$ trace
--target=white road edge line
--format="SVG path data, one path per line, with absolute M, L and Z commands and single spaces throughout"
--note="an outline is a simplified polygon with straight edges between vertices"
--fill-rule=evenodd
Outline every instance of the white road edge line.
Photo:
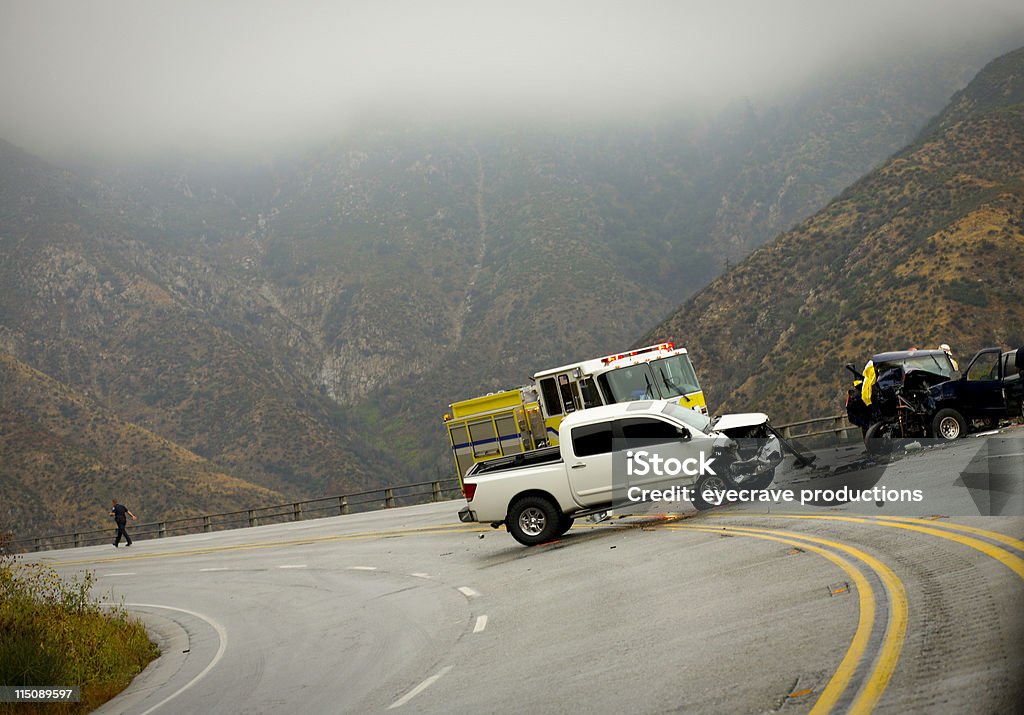
M 355 570 L 370 571 L 374 571 L 378 568 L 374 566 L 351 566 L 346 568 L 349 570 Z
M 205 568 L 200 568 L 199 571 L 202 572 L 211 572 L 226 571 L 231 570 L 227 567 L 209 567 Z
M 429 579 L 430 575 L 426 573 L 419 572 L 415 572 L 410 574 L 411 576 L 424 579 Z
M 129 576 L 136 575 L 138 572 L 119 572 L 117 573 L 112 573 L 102 574 L 101 577 Z
M 434 675 L 429 677 L 406 694 L 389 706 L 389 710 L 403 706 L 446 674 L 452 669 L 452 666 L 446 666 Z
M 463 586 L 458 588 L 459 591 L 469 598 L 472 598 L 480 595 L 477 591 L 467 586 Z
M 206 622 L 214 628 L 219 638 L 219 646 L 215 655 L 208 665 L 190 681 L 173 693 L 155 705 L 140 713 L 140 715 L 148 715 L 164 705 L 197 683 L 215 667 L 225 653 L 228 639 L 226 629 L 219 623 L 206 616 L 190 610 L 158 604 L 126 603 L 127 607 L 165 609 L 190 615 Z
M 473 633 L 479 633 L 484 631 L 486 627 L 488 619 L 488 615 L 482 615 L 477 618 L 473 631 Z
M 281 569 L 302 569 L 307 568 L 307 564 L 287 564 L 285 565 L 279 565 L 278 568 Z

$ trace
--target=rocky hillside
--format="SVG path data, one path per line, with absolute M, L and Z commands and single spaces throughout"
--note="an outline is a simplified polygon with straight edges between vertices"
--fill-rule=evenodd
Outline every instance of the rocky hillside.
M 0 347 L 41 372 L 78 390 L 128 422 L 139 424 L 185 449 L 212 460 L 235 476 L 274 490 L 300 495 L 366 487 L 373 473 L 386 470 L 390 462 L 362 449 L 340 417 L 335 403 L 293 369 L 291 345 L 305 341 L 302 329 L 289 322 L 267 299 L 200 257 L 164 251 L 130 235 L 124 226 L 89 208 L 103 200 L 101 185 L 52 168 L 8 145 L 0 145 L 0 161 L 4 190 L 0 197 L 0 284 Z
M 1009 53 L 988 65 L 929 126 L 916 142 L 851 187 L 813 217 L 750 256 L 683 305 L 650 335 L 676 335 L 690 346 L 713 405 L 722 410 L 762 409 L 781 419 L 840 413 L 847 383 L 844 363 L 862 364 L 873 352 L 950 343 L 963 362 L 977 349 L 990 345 L 1017 346 L 1024 343 L 1024 82 L 1024 49 Z
M 620 349 L 729 265 L 772 236 L 817 210 L 847 185 L 910 141 L 918 130 L 969 78 L 965 56 L 934 56 L 847 70 L 827 77 L 778 102 L 742 103 L 708 125 L 668 122 L 644 127 L 543 131 L 512 127 L 460 130 L 453 134 L 375 129 L 292 162 L 282 162 L 241 184 L 224 173 L 194 171 L 113 178 L 122 209 L 151 246 L 179 245 L 258 292 L 310 340 L 293 343 L 293 367 L 337 401 L 368 444 L 400 457 L 413 479 L 450 470 L 438 417 L 450 401 L 525 382 L 535 369 Z
M 112 522 L 107 515 L 112 497 L 126 503 L 142 522 L 237 509 L 240 504 L 256 506 L 284 503 L 283 494 L 244 482 L 204 459 L 147 430 L 123 420 L 76 391 L 0 352 L 0 440 L 0 478 L 5 496 L 0 509 L 0 523 L 17 537 L 103 528 Z

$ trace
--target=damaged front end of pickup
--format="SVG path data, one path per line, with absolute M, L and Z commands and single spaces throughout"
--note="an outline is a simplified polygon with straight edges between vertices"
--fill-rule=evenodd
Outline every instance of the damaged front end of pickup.
M 783 452 L 786 448 L 795 455 L 798 465 L 809 466 L 813 460 L 806 457 L 786 441 L 771 425 L 768 416 L 762 413 L 726 414 L 713 422 L 712 429 L 720 435 L 714 446 L 720 463 L 728 464 L 728 479 L 734 485 L 749 489 L 764 489 L 774 481 L 776 468 L 783 462 Z

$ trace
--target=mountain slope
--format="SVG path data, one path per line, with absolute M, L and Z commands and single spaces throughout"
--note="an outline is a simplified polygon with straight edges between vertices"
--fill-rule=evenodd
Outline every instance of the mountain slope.
M 255 506 L 287 502 L 284 495 L 230 476 L 217 466 L 138 426 L 124 421 L 82 395 L 0 351 L 0 432 L 0 476 L 4 497 L 0 513 L 0 529 L 22 537 L 108 527 L 110 520 L 107 515 L 112 497 L 127 504 L 143 522 L 238 509 L 240 504 Z
M 985 67 L 915 143 L 851 187 L 817 215 L 753 254 L 673 313 L 650 334 L 684 337 L 716 409 L 764 409 L 779 420 L 839 413 L 848 379 L 841 367 L 848 361 L 860 366 L 875 351 L 950 343 L 962 361 L 974 350 L 991 344 L 1018 346 L 1024 339 L 1024 154 L 1024 49 L 1007 54 Z
M 100 186 L 45 165 L 7 145 L 0 147 L 0 173 L 5 192 L 0 196 L 0 282 L 0 346 L 26 363 L 83 392 L 128 421 L 139 423 L 189 450 L 217 462 L 234 475 L 298 497 L 364 488 L 391 464 L 353 438 L 333 402 L 303 376 L 301 353 L 291 347 L 309 341 L 302 329 L 277 310 L 272 302 L 201 258 L 148 245 L 128 235 L 125 226 L 93 210 L 91 204 L 102 201 Z

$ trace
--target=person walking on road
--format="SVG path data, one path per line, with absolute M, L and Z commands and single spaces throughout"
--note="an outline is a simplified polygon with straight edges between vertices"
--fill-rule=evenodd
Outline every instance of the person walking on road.
M 122 534 L 126 540 L 126 547 L 130 547 L 133 543 L 125 528 L 128 516 L 133 520 L 137 518 L 127 507 L 121 504 L 115 499 L 111 500 L 113 505 L 110 513 L 114 518 L 117 525 L 117 534 L 113 543 L 115 547 L 119 547 Z

